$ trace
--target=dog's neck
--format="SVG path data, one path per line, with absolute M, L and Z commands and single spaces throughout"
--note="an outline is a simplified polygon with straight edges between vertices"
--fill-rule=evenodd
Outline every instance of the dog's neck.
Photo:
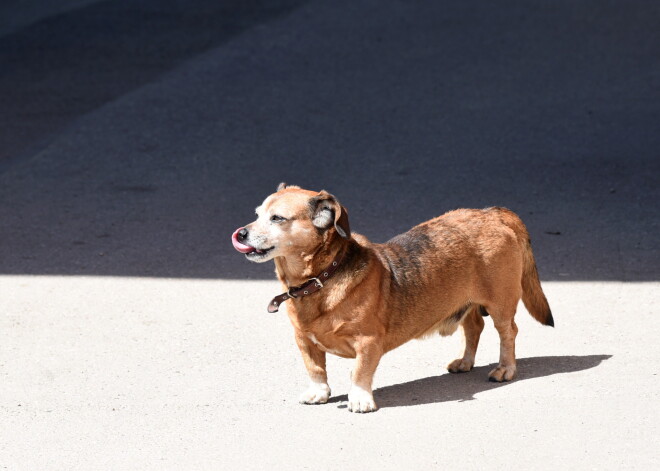
M 300 285 L 311 278 L 316 276 L 324 270 L 344 251 L 347 244 L 341 237 L 335 236 L 322 245 L 315 251 L 311 253 L 303 253 L 299 256 L 291 257 L 278 257 L 274 259 L 278 279 L 288 288 Z

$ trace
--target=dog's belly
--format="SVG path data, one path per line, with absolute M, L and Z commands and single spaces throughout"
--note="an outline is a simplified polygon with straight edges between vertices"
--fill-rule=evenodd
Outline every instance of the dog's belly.
M 417 339 L 424 339 L 435 335 L 446 336 L 452 336 L 461 325 L 464 319 L 476 306 L 468 301 L 461 307 L 457 309 L 450 315 L 427 324 L 413 337 Z
M 460 321 L 455 320 L 453 317 L 450 317 L 437 322 L 423 332 L 414 338 L 420 339 L 424 339 L 438 334 L 442 336 L 450 336 L 455 333 L 460 325 Z

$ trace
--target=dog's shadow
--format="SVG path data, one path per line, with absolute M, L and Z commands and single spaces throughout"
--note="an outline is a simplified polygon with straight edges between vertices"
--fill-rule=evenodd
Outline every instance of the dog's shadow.
M 477 367 L 468 373 L 454 374 L 448 373 L 384 387 L 374 390 L 374 397 L 380 408 L 410 406 L 451 401 L 467 401 L 475 399 L 475 395 L 496 388 L 505 387 L 509 384 L 530 379 L 548 376 L 555 374 L 576 372 L 596 367 L 605 360 L 609 359 L 612 355 L 590 355 L 586 356 L 555 356 L 524 358 L 517 360 L 517 377 L 512 382 L 496 383 L 488 381 L 488 373 L 496 364 Z M 329 403 L 343 403 L 347 401 L 347 394 L 330 398 Z M 338 408 L 346 408 L 346 404 L 340 404 Z

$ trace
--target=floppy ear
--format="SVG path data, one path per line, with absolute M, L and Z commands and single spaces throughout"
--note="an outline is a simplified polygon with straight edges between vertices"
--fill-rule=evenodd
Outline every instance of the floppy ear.
M 318 196 L 313 197 L 310 201 L 310 208 L 312 212 L 312 221 L 315 227 L 322 229 L 328 229 L 333 222 L 338 234 L 342 237 L 347 239 L 351 237 L 351 234 L 347 211 L 334 196 L 322 190 Z

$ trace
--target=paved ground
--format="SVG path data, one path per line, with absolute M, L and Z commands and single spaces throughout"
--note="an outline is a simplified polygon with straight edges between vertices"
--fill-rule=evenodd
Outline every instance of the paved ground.
M 311 2 L 119 1 L 69 3 L 63 10 L 0 9 L 18 15 L 0 26 L 0 246 L 0 469 L 255 469 L 430 468 L 649 469 L 660 466 L 658 346 L 653 333 L 658 332 L 660 120 L 660 6 L 651 1 L 609 2 L 401 2 L 395 1 Z M 507 205 L 528 223 L 557 329 L 541 328 L 520 308 L 519 379 L 507 385 L 488 384 L 486 373 L 498 356 L 495 330 L 487 327 L 472 374 L 447 375 L 442 368 L 458 351 L 457 338 L 414 342 L 386 356 L 376 375 L 378 413 L 360 416 L 345 410 L 350 361 L 333 358 L 329 365 L 333 399 L 327 406 L 301 407 L 294 400 L 307 381 L 285 315 L 266 315 L 265 304 L 280 289 L 272 280 L 272 266 L 247 264 L 230 246 L 229 233 L 252 218 L 253 208 L 282 180 L 335 193 L 350 210 L 352 228 L 380 242 L 420 221 L 459 206 Z

